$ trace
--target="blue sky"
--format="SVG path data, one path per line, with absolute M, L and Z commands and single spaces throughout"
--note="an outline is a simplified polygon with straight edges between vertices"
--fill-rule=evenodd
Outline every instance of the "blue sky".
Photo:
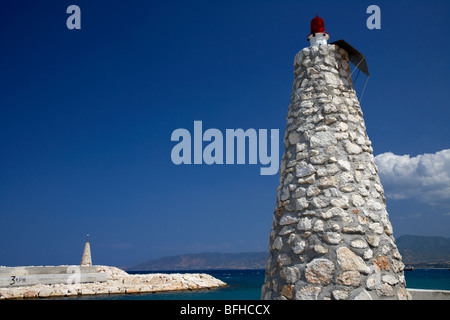
M 380 167 L 380 174 L 387 196 L 387 207 L 396 237 L 406 234 L 450 236 L 450 143 L 448 90 L 450 81 L 448 24 L 450 8 L 448 1 L 236 1 L 41 1 L 1 0 L 0 12 L 0 265 L 36 265 L 79 264 L 87 232 L 90 236 L 94 264 L 130 266 L 152 258 L 181 253 L 267 251 L 279 175 L 260 176 L 260 165 L 174 165 L 171 160 L 171 134 L 175 129 L 185 128 L 193 132 L 194 120 L 202 121 L 204 129 L 280 129 L 280 159 L 286 118 L 291 95 L 294 55 L 307 45 L 310 21 L 317 13 L 323 18 L 332 41 L 343 39 L 365 54 L 371 74 L 362 102 L 367 131 Z M 368 30 L 366 8 L 373 3 L 381 8 L 381 30 Z M 81 10 L 81 30 L 67 30 L 67 6 L 77 4 Z M 359 95 L 366 78 L 361 75 L 354 87 Z

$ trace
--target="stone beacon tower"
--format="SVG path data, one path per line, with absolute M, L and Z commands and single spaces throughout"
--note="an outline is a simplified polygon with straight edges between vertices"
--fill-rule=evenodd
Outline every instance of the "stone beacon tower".
M 305 48 L 296 55 L 294 63 L 295 75 L 284 140 L 285 148 L 280 167 L 280 179 L 269 242 L 270 255 L 266 264 L 265 282 L 262 288 L 262 299 L 298 300 L 311 299 L 325 300 L 394 299 L 411 299 L 405 288 L 404 265 L 393 236 L 393 229 L 386 210 L 384 192 L 379 178 L 370 140 L 367 135 L 362 112 L 352 82 L 348 56 L 357 52 L 343 40 L 328 45 L 323 19 L 316 17 L 311 23 L 310 47 Z
M 81 266 L 92 266 L 91 252 L 90 247 L 89 238 L 89 234 L 87 234 L 87 238 L 84 249 L 81 261 Z

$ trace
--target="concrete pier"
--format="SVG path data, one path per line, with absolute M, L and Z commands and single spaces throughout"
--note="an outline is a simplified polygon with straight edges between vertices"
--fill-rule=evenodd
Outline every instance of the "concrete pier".
M 89 272 L 79 274 L 82 281 L 89 275 L 95 274 L 100 281 L 89 283 L 78 282 L 74 283 L 61 282 L 53 284 L 40 284 L 17 286 L 11 286 L 7 283 L 8 287 L 0 287 L 0 300 L 45 298 L 99 295 L 104 295 L 107 300 L 107 295 L 120 294 L 146 294 L 151 293 L 184 290 L 200 290 L 217 288 L 226 286 L 226 283 L 207 274 L 161 274 L 129 275 L 124 271 L 114 267 L 106 266 L 94 266 L 96 273 Z M 16 269 L 25 273 L 27 268 L 31 268 L 32 272 L 37 272 L 38 268 L 44 268 L 42 271 L 63 272 L 65 267 L 20 267 Z M 66 274 L 62 273 L 53 273 L 52 276 L 43 275 L 48 278 L 51 278 L 54 283 L 65 279 Z M 39 274 L 31 275 L 23 275 L 16 277 L 22 277 L 39 276 Z M 89 268 L 84 270 L 91 271 Z
M 28 286 L 40 284 L 70 284 L 81 283 L 102 282 L 106 282 L 106 274 L 97 272 L 97 266 L 66 265 L 64 266 L 41 266 L 7 267 L 0 267 L 0 288 L 5 287 L 13 287 Z
M 416 289 L 407 289 L 408 293 L 412 295 L 412 300 L 450 300 L 450 291 L 448 290 L 436 290 Z

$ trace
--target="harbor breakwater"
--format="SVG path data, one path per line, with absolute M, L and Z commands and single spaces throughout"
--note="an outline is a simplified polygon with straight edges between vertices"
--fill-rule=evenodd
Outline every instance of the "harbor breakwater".
M 196 290 L 216 288 L 226 286 L 226 283 L 211 276 L 203 273 L 187 274 L 165 274 L 161 273 L 132 275 L 116 267 L 104 266 L 95 266 L 96 270 L 98 274 L 104 275 L 104 281 L 84 283 L 79 282 L 73 283 L 38 284 L 0 288 L 0 300 L 61 297 L 96 295 L 123 294 L 154 293 L 158 292 L 184 290 Z

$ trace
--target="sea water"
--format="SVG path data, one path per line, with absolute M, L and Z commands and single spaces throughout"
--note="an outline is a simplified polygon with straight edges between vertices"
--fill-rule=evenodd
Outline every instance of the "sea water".
M 111 295 L 87 296 L 79 298 L 86 299 L 131 300 L 261 300 L 261 288 L 264 282 L 264 270 L 212 270 L 178 271 L 160 271 L 157 273 L 206 273 L 227 283 L 227 287 L 212 289 L 188 291 L 183 291 L 145 294 Z M 444 269 L 416 269 L 412 271 L 405 271 L 405 276 L 407 288 L 422 289 L 450 290 L 450 270 Z M 129 272 L 129 274 L 147 274 L 152 272 Z
M 450 269 L 416 269 L 412 271 L 408 270 L 404 271 L 406 282 L 407 288 L 416 289 L 423 289 L 446 290 L 450 290 Z

